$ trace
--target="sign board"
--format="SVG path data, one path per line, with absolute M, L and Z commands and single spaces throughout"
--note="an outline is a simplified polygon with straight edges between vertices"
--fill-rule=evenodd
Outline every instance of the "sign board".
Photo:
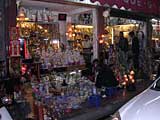
M 123 7 L 127 9 L 131 9 L 131 10 L 136 12 L 140 12 L 152 15 L 159 15 L 159 3 L 160 1 L 158 0 L 91 0 L 92 3 L 93 1 L 93 3 L 98 1 L 98 3 L 99 1 L 101 5 L 105 5 L 106 4 L 110 6 L 116 5 L 119 8 Z
M 95 5 L 100 5 L 99 2 L 94 2 L 94 3 L 90 1 L 92 0 L 65 0 L 63 1 L 73 2 L 86 4 Z

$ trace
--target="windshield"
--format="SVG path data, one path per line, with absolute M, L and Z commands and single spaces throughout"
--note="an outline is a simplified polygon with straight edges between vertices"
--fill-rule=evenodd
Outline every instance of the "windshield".
M 152 89 L 159 91 L 160 91 L 160 76 L 157 81 L 153 84 Z

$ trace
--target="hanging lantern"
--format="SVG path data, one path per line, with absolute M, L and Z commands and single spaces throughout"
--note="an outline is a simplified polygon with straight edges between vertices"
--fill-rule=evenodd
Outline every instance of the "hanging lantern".
M 103 13 L 103 16 L 106 18 L 110 16 L 110 9 L 107 9 L 109 10 L 105 10 Z

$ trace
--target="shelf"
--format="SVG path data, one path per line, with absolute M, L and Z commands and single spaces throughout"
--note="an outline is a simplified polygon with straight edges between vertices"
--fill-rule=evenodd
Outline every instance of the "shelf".
M 93 25 L 87 24 L 74 24 L 76 25 L 72 25 L 72 27 L 79 28 L 88 28 L 92 29 L 93 27 Z
M 21 57 L 20 55 L 16 55 L 18 56 L 14 55 L 15 56 L 11 55 L 10 58 Z
M 24 21 L 27 22 L 40 24 L 55 24 L 59 22 L 51 22 L 39 21 Z
M 86 69 L 86 65 L 85 64 L 83 65 L 72 65 L 64 67 L 55 67 L 51 70 L 53 70 L 57 72 L 71 71 L 76 70 L 82 70 Z

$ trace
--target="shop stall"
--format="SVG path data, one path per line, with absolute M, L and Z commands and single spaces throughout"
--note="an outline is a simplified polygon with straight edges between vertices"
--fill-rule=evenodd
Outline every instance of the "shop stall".
M 105 21 L 105 28 L 104 33 L 102 36 L 102 43 L 100 44 L 103 44 L 102 53 L 104 57 L 103 59 L 105 60 L 108 65 L 110 65 L 114 66 L 115 74 L 120 83 L 125 84 L 126 84 L 124 77 L 127 73 L 128 75 L 131 70 L 137 71 L 133 66 L 132 53 L 132 40 L 129 35 L 130 32 L 134 31 L 135 34 L 139 40 L 138 47 L 139 45 L 139 50 L 144 50 L 145 46 L 145 39 L 142 39 L 142 33 L 144 38 L 145 26 L 145 21 L 139 20 L 132 18 L 129 19 L 122 16 L 116 16 L 112 15 L 107 18 L 105 17 L 104 18 L 106 22 Z M 120 32 L 123 32 L 124 38 L 128 39 L 127 40 L 127 46 L 125 45 L 127 48 L 127 50 L 125 54 L 124 55 L 120 48 L 119 49 L 120 36 Z M 140 60 L 140 62 L 144 61 L 142 60 Z M 140 53 L 142 54 L 144 52 Z M 143 57 L 140 58 L 143 59 Z M 105 16 L 105 14 L 103 15 Z M 139 55 L 141 56 L 143 55 Z M 139 63 L 141 64 L 143 63 Z M 125 56 L 127 57 L 124 57 Z
M 13 36 L 15 40 L 11 40 L 11 43 L 17 41 L 18 43 L 10 47 L 10 56 L 15 57 L 11 54 L 16 54 L 20 61 L 19 62 L 21 74 L 21 82 L 25 83 L 29 81 L 31 84 L 31 86 L 26 86 L 29 91 L 29 101 L 31 105 L 32 111 L 35 115 L 35 119 L 39 120 L 52 119 L 59 119 L 64 117 L 73 110 L 81 108 L 81 104 L 87 101 L 88 97 L 97 94 L 95 88 L 94 84 L 90 80 L 85 77 L 82 77 L 81 72 L 82 70 L 86 69 L 86 64 L 90 63 L 92 59 L 93 55 L 93 39 L 95 28 L 93 14 L 94 6 L 85 6 L 74 4 L 63 4 L 55 2 L 50 3 L 46 2 L 35 1 L 29 0 L 22 0 L 18 5 L 17 24 L 14 29 L 18 31 L 18 35 Z M 34 99 L 30 100 L 32 92 L 33 92 Z
M 103 15 L 105 19 L 105 25 L 107 29 L 104 31 L 104 35 L 102 35 L 100 43 L 101 43 L 102 50 L 100 51 L 104 52 L 104 46 L 102 43 L 104 44 L 105 39 L 109 41 L 106 42 L 106 46 L 105 48 L 109 48 L 111 44 L 115 44 L 114 45 L 118 43 L 118 33 L 116 33 L 120 31 L 124 32 L 125 37 L 128 38 L 128 32 L 133 31 L 136 33 L 139 40 L 140 53 L 139 56 L 139 66 L 140 68 L 144 68 L 145 74 L 149 73 L 149 77 L 151 74 L 151 59 L 152 53 L 150 49 L 152 32 L 154 35 L 153 39 L 157 38 L 155 34 L 159 33 L 158 32 L 158 27 L 156 27 L 156 31 L 154 26 L 153 28 L 153 32 L 150 24 L 150 20 L 155 16 L 159 16 L 159 6 L 158 8 L 159 1 L 157 0 L 151 0 L 149 1 L 145 0 L 133 1 L 127 0 L 129 1 L 121 0 L 117 1 L 109 0 L 108 1 L 102 0 L 91 0 L 93 3 L 98 2 L 104 7 L 104 10 Z M 108 49 L 109 53 L 109 54 L 112 53 L 112 55 L 109 55 L 110 58 L 117 58 L 119 57 L 115 57 L 115 53 L 113 54 L 113 50 Z M 141 73 L 141 77 L 144 76 L 144 73 Z M 131 46 L 132 42 L 128 41 Z M 114 51 L 116 51 L 117 47 L 115 47 Z M 128 66 L 130 64 L 124 63 Z M 107 55 L 107 59 L 108 59 L 108 53 Z M 149 66 L 149 69 L 146 67 Z M 106 55 L 104 55 L 105 59 Z M 158 21 L 156 24 L 158 23 L 159 25 Z M 107 36 L 109 37 L 104 37 Z M 117 61 L 119 60 L 114 60 Z

